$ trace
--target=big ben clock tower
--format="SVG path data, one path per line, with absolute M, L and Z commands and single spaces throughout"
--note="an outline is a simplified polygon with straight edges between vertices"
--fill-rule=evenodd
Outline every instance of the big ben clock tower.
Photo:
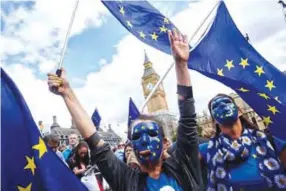
M 159 80 L 160 77 L 159 76 L 155 71 L 152 66 L 152 64 L 149 60 L 145 51 L 144 71 L 144 73 L 142 79 L 142 84 L 145 100 L 154 87 Z M 161 111 L 168 111 L 168 109 L 165 92 L 162 84 L 160 84 L 160 85 L 155 92 L 148 102 L 147 105 L 148 111 L 149 113 L 153 113 Z

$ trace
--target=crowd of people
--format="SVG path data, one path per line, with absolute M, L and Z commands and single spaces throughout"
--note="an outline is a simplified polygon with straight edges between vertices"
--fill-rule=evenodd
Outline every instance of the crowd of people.
M 208 107 L 213 121 L 213 131 L 205 133 L 205 138 L 199 137 L 197 131 L 196 113 L 192 86 L 187 64 L 189 57 L 189 47 L 186 36 L 181 35 L 177 30 L 169 31 L 171 48 L 176 64 L 176 71 L 178 102 L 180 118 L 178 122 L 177 139 L 173 142 L 165 136 L 162 123 L 152 116 L 143 114 L 133 121 L 130 127 L 131 131 L 131 139 L 125 143 L 121 143 L 115 148 L 111 148 L 109 144 L 104 141 L 97 132 L 92 121 L 80 103 L 69 84 L 63 68 L 61 77 L 53 74 L 48 74 L 48 84 L 51 91 L 62 97 L 78 129 L 85 141 L 79 142 L 76 134 L 69 135 L 69 144 L 63 152 L 57 151 L 58 141 L 54 136 L 49 135 L 46 140 L 47 145 L 51 147 L 62 160 L 74 173 L 81 180 L 92 165 L 101 177 L 96 179 L 100 189 L 104 190 L 102 180 L 107 181 L 109 189 L 116 191 L 170 191 L 174 190 L 178 191 L 205 190 L 209 191 L 254 190 L 286 190 L 286 143 L 274 137 L 268 132 L 260 131 L 257 126 L 244 117 L 232 98 L 224 94 L 219 94 L 210 100 Z

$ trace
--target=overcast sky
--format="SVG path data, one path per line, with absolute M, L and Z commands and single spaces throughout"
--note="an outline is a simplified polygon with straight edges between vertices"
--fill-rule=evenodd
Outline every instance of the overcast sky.
M 141 78 L 143 74 L 144 50 L 145 49 L 157 72 L 162 76 L 172 62 L 172 57 L 158 51 L 142 43 L 126 31 L 108 11 L 99 0 L 81 0 L 79 5 L 68 46 L 64 64 L 70 82 L 84 107 L 90 115 L 97 106 L 105 124 L 109 123 L 113 125 L 113 129 L 122 136 L 126 129 L 129 97 L 132 97 L 136 105 L 140 107 L 144 100 L 141 84 Z M 38 0 L 36 1 L 5 1 L 1 3 L 1 45 L 1 65 L 16 83 L 26 100 L 36 122 L 41 120 L 49 126 L 52 122 L 52 116 L 56 115 L 61 126 L 70 127 L 70 116 L 61 98 L 52 94 L 48 91 L 46 74 L 51 71 L 55 72 L 55 67 L 60 58 L 60 53 L 75 2 L 74 0 Z M 248 33 L 252 45 L 271 63 L 281 70 L 286 70 L 286 25 L 280 5 L 274 0 L 247 0 L 240 1 L 230 0 L 225 2 L 232 17 L 240 30 L 243 34 Z M 191 36 L 204 18 L 217 2 L 213 0 L 204 1 L 152 1 L 150 2 L 172 21 L 182 32 Z M 220 83 L 209 79 L 194 71 L 190 71 L 193 84 L 197 110 L 200 114 L 205 109 L 210 98 L 219 92 L 228 93 L 233 92 Z M 175 75 L 173 69 L 164 82 L 169 109 L 174 114 L 178 113 L 177 105 Z

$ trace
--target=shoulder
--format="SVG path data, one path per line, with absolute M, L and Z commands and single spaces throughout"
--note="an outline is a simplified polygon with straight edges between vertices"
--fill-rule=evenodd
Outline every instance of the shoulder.
M 206 143 L 199 144 L 199 152 L 203 160 L 206 161 L 208 149 L 208 146 L 209 142 L 204 142 Z
M 59 151 L 56 151 L 56 153 L 60 158 L 64 158 L 63 153 Z
M 64 153 L 72 151 L 68 148 L 66 148 L 63 152 Z
M 199 144 L 199 149 L 200 153 L 206 153 L 207 151 L 208 146 L 209 142 L 204 142 L 206 143 Z

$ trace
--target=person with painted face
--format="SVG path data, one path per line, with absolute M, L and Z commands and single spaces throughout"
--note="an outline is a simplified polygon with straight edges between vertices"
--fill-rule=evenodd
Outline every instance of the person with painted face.
M 286 178 L 285 169 L 283 169 L 283 163 L 279 160 L 279 155 L 286 150 L 275 149 L 279 145 L 286 144 L 273 137 L 273 143 L 269 136 L 258 130 L 258 127 L 251 123 L 247 118 L 243 116 L 233 99 L 229 96 L 223 94 L 219 94 L 210 101 L 208 106 L 211 114 L 216 132 L 215 136 L 211 138 L 208 144 L 200 145 L 200 157 L 207 166 L 208 167 L 207 190 L 242 190 L 246 191 L 255 190 L 264 190 L 270 191 L 286 189 Z
M 112 188 L 112 190 L 121 191 L 157 191 L 170 190 L 183 191 L 202 190 L 202 185 L 201 174 L 199 165 L 196 115 L 195 113 L 193 93 L 187 64 L 189 57 L 189 46 L 187 41 L 187 37 L 182 35 L 175 30 L 169 32 L 170 41 L 172 53 L 174 57 L 177 81 L 177 90 L 180 115 L 177 133 L 178 136 L 176 148 L 172 156 L 164 160 L 162 156 L 163 150 L 163 141 L 164 137 L 163 126 L 151 116 L 141 116 L 131 124 L 132 139 L 132 143 L 135 154 L 140 164 L 141 171 L 131 168 L 123 162 L 119 160 L 111 150 L 110 146 L 103 140 L 97 132 L 89 116 L 85 111 L 78 100 L 70 87 L 65 75 L 65 72 L 62 68 L 62 75 L 59 77 L 53 74 L 48 74 L 48 84 L 51 91 L 62 96 L 77 128 L 88 144 L 91 150 L 91 159 L 92 163 L 97 165 L 103 176 Z

